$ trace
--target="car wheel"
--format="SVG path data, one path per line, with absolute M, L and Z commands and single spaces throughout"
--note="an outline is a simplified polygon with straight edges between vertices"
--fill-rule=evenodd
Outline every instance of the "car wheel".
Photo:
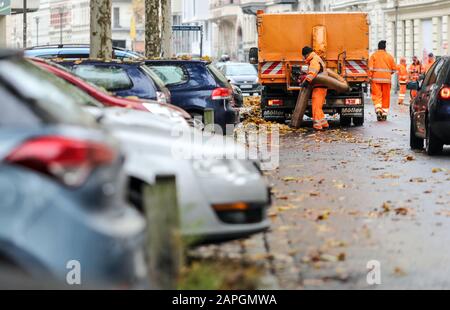
M 355 126 L 362 126 L 364 123 L 364 117 L 355 117 L 354 119 L 353 117 L 353 122 Z
M 351 125 L 351 118 L 349 117 L 342 117 L 341 115 L 340 120 L 340 125 L 343 126 L 347 126 L 347 127 Z
M 443 149 L 443 144 L 438 137 L 434 134 L 428 120 L 427 124 L 426 139 L 426 150 L 427 154 L 431 156 L 434 155 L 441 153 Z
M 424 144 L 424 140 L 422 138 L 418 138 L 415 134 L 414 125 L 412 119 L 410 122 L 410 148 L 414 150 L 418 150 L 423 149 Z

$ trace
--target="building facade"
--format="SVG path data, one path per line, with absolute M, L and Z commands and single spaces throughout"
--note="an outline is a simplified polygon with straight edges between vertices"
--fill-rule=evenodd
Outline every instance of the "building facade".
M 370 23 L 370 47 L 371 51 L 376 50 L 378 41 L 383 39 L 387 40 L 388 46 L 388 50 L 395 55 L 398 62 L 400 57 L 406 57 L 409 63 L 413 55 L 417 55 L 419 59 L 426 60 L 428 53 L 432 52 L 436 55 L 447 55 L 449 51 L 448 45 L 450 40 L 450 25 L 449 21 L 450 11 L 450 1 L 442 0 L 371 0 L 365 1 L 343 0 L 334 0 L 331 6 L 331 10 L 342 11 L 361 11 L 369 13 Z

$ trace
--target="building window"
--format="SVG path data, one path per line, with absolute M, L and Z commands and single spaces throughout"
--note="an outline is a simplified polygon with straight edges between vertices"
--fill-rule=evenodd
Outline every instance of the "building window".
M 113 26 L 114 28 L 118 28 L 122 27 L 120 25 L 120 8 L 117 7 L 113 9 Z

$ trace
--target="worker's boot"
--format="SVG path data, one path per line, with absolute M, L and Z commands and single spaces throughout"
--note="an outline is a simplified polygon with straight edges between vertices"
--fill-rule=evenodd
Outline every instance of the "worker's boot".
M 388 115 L 383 113 L 382 116 L 382 121 L 387 121 L 387 119 Z
M 378 111 L 376 112 L 377 116 L 377 121 L 383 121 L 383 115 L 381 111 Z
M 324 119 L 321 125 L 323 129 L 325 129 L 329 128 L 329 123 L 325 120 Z
M 322 131 L 323 129 L 322 123 L 319 121 L 313 121 L 313 128 L 317 131 Z

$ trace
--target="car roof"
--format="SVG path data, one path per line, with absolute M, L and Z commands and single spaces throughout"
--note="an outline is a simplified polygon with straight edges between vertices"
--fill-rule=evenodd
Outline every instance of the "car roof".
M 19 50 L 11 49 L 0 49 L 0 59 L 4 59 L 18 57 L 23 57 L 23 52 Z
M 220 66 L 235 65 L 251 65 L 252 67 L 252 64 L 244 62 L 225 62 L 220 64 L 222 65 Z
M 145 63 L 173 63 L 175 64 L 180 63 L 184 63 L 201 64 L 205 64 L 205 65 L 209 64 L 209 62 L 202 60 L 192 60 L 174 59 L 158 59 L 156 60 L 145 60 Z
M 125 60 L 113 59 L 105 60 L 97 59 L 81 58 L 79 59 L 53 59 L 54 62 L 64 64 L 64 63 L 80 65 L 81 64 L 101 64 L 122 65 L 135 65 L 139 66 L 144 64 L 144 62 L 140 60 L 127 59 Z
M 67 53 L 67 54 L 74 53 L 78 53 L 89 54 L 90 49 L 90 45 L 78 44 L 80 45 L 74 44 L 64 44 L 62 45 L 52 45 L 38 46 L 32 47 L 25 49 L 25 54 L 34 56 L 39 55 L 50 55 L 56 53 L 63 55 Z M 114 53 L 118 56 L 132 56 L 138 58 L 143 58 L 143 56 L 133 51 L 128 50 L 116 47 L 113 47 Z

